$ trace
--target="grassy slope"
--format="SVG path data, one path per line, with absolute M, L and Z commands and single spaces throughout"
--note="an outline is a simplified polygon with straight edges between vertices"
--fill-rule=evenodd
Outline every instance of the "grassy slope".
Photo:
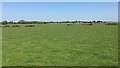
M 60 66 L 92 66 L 105 65 L 103 66 L 112 65 L 117 65 L 118 61 L 118 31 L 118 27 L 116 26 L 106 26 L 102 24 L 97 24 L 93 26 L 75 25 L 71 26 L 67 26 L 64 24 L 39 24 L 41 25 L 36 25 L 36 27 L 31 27 L 9 28 L 3 28 L 3 66 L 17 66 L 15 65 L 22 66 L 31 66 L 35 65 L 40 66 L 51 66 L 55 65 Z

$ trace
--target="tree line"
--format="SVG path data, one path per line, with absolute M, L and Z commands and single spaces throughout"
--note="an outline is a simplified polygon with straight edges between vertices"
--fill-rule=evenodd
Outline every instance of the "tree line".
M 4 24 L 2 25 L 7 24 L 42 24 L 55 23 L 106 23 L 102 21 L 64 21 L 56 22 L 52 21 L 48 22 L 40 21 L 30 21 L 20 20 L 17 22 L 10 21 L 8 22 L 9 21 L 4 21 L 0 22 L 0 24 Z

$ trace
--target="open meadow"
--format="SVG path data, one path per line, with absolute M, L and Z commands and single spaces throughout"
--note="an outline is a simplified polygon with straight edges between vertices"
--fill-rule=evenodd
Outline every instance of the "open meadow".
M 80 24 L 75 24 L 68 26 L 65 24 L 35 24 L 34 23 L 35 27 L 25 27 L 24 28 L 25 24 L 20 24 L 19 23 L 20 27 L 3 27 L 2 30 L 2 65 L 5 66 L 117 66 L 118 64 L 118 26 L 116 25 L 95 24 L 93 26 L 89 26 Z

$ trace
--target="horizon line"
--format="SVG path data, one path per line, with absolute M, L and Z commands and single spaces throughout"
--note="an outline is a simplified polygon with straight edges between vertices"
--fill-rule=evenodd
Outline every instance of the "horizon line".
M 84 21 L 88 22 L 92 21 L 96 21 L 109 22 L 119 22 L 117 21 L 104 20 L 62 20 L 56 21 L 54 20 L 46 21 L 34 20 L 23 20 L 25 21 L 32 21 L 45 22 L 58 22 L 71 21 L 81 21 L 86 22 Z M 11 22 L 9 21 L 17 22 L 21 20 L 16 21 L 11 20 L 7 21 L 9 20 L 4 20 L 0 21 L 0 22 L 4 21 Z M 22 20 L 24 19 L 20 19 Z

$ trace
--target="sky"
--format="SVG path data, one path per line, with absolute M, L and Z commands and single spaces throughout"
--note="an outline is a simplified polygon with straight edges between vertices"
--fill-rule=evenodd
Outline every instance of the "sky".
M 3 2 L 119 2 L 119 0 L 0 0 Z
M 32 20 L 37 21 L 68 21 L 66 20 L 72 21 L 76 20 L 83 21 L 91 21 L 95 20 L 110 21 L 118 21 L 118 3 L 116 2 L 3 2 L 2 5 L 2 20 L 13 21 L 17 21 L 21 20 L 32 21 Z

